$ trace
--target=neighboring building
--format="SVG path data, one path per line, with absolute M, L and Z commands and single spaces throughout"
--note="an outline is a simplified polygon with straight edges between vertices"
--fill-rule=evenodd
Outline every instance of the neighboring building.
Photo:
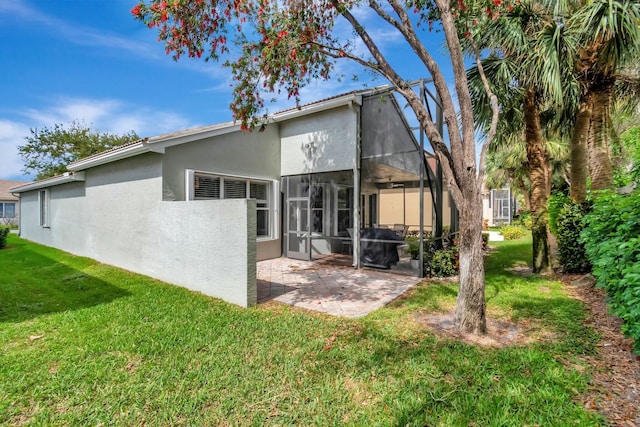
M 315 259 L 338 252 L 350 251 L 355 265 L 359 265 L 359 238 L 345 246 L 353 229 L 377 226 L 386 218 L 386 204 L 397 204 L 398 196 L 389 198 L 388 189 L 418 187 L 422 152 L 390 88 L 350 93 L 274 114 L 262 131 L 244 132 L 236 123 L 224 123 L 143 139 L 72 163 L 64 175 L 14 188 L 21 196 L 21 234 L 24 238 L 170 282 L 244 306 L 256 303 L 256 261 L 283 256 L 302 259 Z M 425 226 L 430 229 L 433 207 L 429 192 L 425 202 Z M 415 201 L 411 201 L 411 215 L 403 214 L 403 222 L 416 225 Z M 430 181 L 436 176 L 429 171 Z
M 19 199 L 9 190 L 12 188 L 27 183 L 23 181 L 0 180 L 0 225 L 5 225 L 14 226 L 18 224 L 19 212 Z
M 501 226 L 510 224 L 513 218 L 517 208 L 517 203 L 508 186 L 506 186 L 500 189 L 490 189 L 492 190 L 483 189 L 482 199 L 483 201 L 483 222 L 489 226 Z

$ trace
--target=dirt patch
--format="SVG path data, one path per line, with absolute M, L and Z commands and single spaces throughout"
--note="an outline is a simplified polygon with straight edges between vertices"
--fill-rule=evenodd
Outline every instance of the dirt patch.
M 584 358 L 593 368 L 590 391 L 582 399 L 584 406 L 596 410 L 607 417 L 613 425 L 622 426 L 640 426 L 640 357 L 632 353 L 633 341 L 623 336 L 620 331 L 621 323 L 620 319 L 609 314 L 605 300 L 606 295 L 604 290 L 595 287 L 593 279 L 589 276 L 562 275 L 558 277 L 565 284 L 570 295 L 584 302 L 585 306 L 589 311 L 589 316 L 585 323 L 594 328 L 602 337 L 598 347 L 598 355 Z
M 534 334 L 530 325 L 517 324 L 513 322 L 503 319 L 498 319 L 487 316 L 487 335 L 480 336 L 458 330 L 454 325 L 452 312 L 446 313 L 434 313 L 417 315 L 416 320 L 435 333 L 439 335 L 456 339 L 469 344 L 490 347 L 501 348 L 511 346 L 525 345 L 532 342 L 550 338 L 550 336 L 542 336 Z

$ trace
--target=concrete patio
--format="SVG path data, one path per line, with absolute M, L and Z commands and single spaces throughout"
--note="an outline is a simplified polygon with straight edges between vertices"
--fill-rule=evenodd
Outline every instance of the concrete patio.
M 257 272 L 258 304 L 272 300 L 296 307 L 327 313 L 332 315 L 353 318 L 364 316 L 394 300 L 419 282 L 420 278 L 369 269 L 358 269 L 348 266 L 320 261 L 309 262 L 285 258 L 279 258 L 257 262 Z

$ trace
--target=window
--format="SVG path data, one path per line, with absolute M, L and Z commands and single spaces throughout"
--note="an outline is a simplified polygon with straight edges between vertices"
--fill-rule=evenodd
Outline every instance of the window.
M 256 200 L 257 218 L 257 236 L 269 236 L 269 202 L 268 204 L 269 186 L 267 182 L 249 181 L 250 197 L 251 198 Z
M 220 177 L 215 177 L 200 175 L 195 175 L 194 180 L 194 200 L 203 199 L 207 199 L 211 198 L 220 199 Z
M 324 218 L 325 220 L 324 211 L 324 187 L 320 184 L 316 184 L 311 187 L 310 201 L 311 207 L 311 231 L 314 233 L 324 234 Z
M 3 202 L 5 203 L 0 202 L 0 218 L 3 218 L 12 219 L 16 217 L 16 203 L 12 202 Z
M 492 206 L 493 212 L 494 222 L 508 222 L 510 219 L 511 202 L 509 189 L 492 189 L 493 208 Z
M 377 194 L 373 194 L 369 195 L 369 226 L 372 227 L 376 226 L 378 224 L 377 211 L 378 204 L 377 203 Z
M 250 198 L 256 200 L 257 218 L 257 237 L 267 237 L 271 235 L 271 199 L 270 194 L 271 186 L 271 182 L 267 181 L 255 180 L 248 178 L 224 176 L 191 171 L 187 171 L 187 175 L 190 186 L 188 192 L 190 200 L 225 199 L 241 199 Z
M 50 193 L 48 189 L 44 189 L 39 191 L 39 202 L 40 224 L 43 227 L 49 227 L 50 217 Z
M 351 187 L 338 186 L 336 194 L 336 199 L 337 221 L 336 228 L 337 226 L 336 234 L 344 232 L 346 233 L 348 228 L 352 228 L 353 226 L 352 210 L 353 198 L 353 188 Z

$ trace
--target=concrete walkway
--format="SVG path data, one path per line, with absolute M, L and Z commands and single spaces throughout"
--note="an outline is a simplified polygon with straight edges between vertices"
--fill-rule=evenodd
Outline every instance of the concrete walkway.
M 358 269 L 348 266 L 331 265 L 321 262 L 311 262 L 282 258 L 257 262 L 258 294 L 258 303 L 273 300 L 297 307 L 350 318 L 361 317 L 389 303 L 417 284 L 420 278 L 367 269 Z

